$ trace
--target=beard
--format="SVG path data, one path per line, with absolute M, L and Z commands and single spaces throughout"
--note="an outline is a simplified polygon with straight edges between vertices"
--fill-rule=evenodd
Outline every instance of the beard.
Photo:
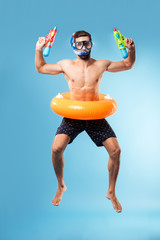
M 80 59 L 85 60 L 89 60 L 90 59 L 90 55 L 91 51 L 90 50 L 89 54 L 85 55 L 78 55 Z

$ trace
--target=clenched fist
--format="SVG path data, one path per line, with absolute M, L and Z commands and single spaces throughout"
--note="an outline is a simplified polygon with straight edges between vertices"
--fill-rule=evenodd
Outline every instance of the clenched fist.
M 126 38 L 125 41 L 125 46 L 130 50 L 135 49 L 135 45 L 132 38 L 128 39 L 130 38 Z
M 36 50 L 42 50 L 43 46 L 44 48 L 45 42 L 45 37 L 39 37 L 39 39 L 36 44 Z

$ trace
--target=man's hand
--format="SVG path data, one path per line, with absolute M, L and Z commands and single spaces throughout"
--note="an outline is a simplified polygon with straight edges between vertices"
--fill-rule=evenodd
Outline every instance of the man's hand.
M 125 46 L 129 49 L 127 50 L 132 50 L 133 49 L 134 50 L 135 49 L 135 45 L 132 38 L 128 39 L 130 38 L 126 38 L 125 41 Z
M 113 72 L 117 72 L 131 69 L 133 67 L 135 60 L 135 45 L 132 38 L 126 38 L 125 41 L 125 45 L 128 49 L 129 50 L 128 53 L 128 57 L 122 61 L 116 62 L 112 62 L 107 60 L 105 63 L 106 65 L 106 71 Z
M 43 46 L 44 48 L 45 42 L 45 37 L 39 37 L 39 39 L 36 44 L 36 50 L 42 50 Z

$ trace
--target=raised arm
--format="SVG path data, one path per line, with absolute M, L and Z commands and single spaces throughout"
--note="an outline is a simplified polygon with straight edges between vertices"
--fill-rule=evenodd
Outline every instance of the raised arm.
M 56 63 L 51 64 L 47 64 L 44 59 L 43 56 L 42 48 L 44 47 L 45 41 L 45 37 L 40 37 L 36 45 L 35 61 L 35 65 L 36 69 L 39 73 L 45 74 L 49 74 L 56 75 L 62 73 L 63 73 L 63 62 L 64 60 L 61 61 Z
M 135 60 L 135 45 L 132 39 L 130 39 L 126 38 L 125 40 L 125 44 L 128 49 L 128 57 L 125 59 L 121 61 L 117 62 L 113 62 L 106 60 L 106 71 L 112 72 L 116 72 L 128 70 L 132 68 L 134 64 Z

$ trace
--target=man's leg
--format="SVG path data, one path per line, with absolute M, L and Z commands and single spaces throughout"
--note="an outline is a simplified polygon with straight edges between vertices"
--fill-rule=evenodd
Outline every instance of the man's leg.
M 58 188 L 56 194 L 56 195 L 52 201 L 53 205 L 57 206 L 59 205 L 62 198 L 63 193 L 65 192 L 67 188 L 66 187 L 64 181 L 64 160 L 63 153 L 70 140 L 70 138 L 68 135 L 64 134 L 57 134 L 53 142 L 52 149 L 52 161 L 55 172 L 58 182 Z
M 105 140 L 103 143 L 104 146 L 108 152 L 109 156 L 108 164 L 109 178 L 109 186 L 108 191 L 106 195 L 107 198 L 111 200 L 113 206 L 117 212 L 121 212 L 122 210 L 121 204 L 119 202 L 116 196 L 115 191 L 116 182 L 119 170 L 120 164 L 120 153 L 121 151 L 118 143 L 117 138 L 112 137 Z

